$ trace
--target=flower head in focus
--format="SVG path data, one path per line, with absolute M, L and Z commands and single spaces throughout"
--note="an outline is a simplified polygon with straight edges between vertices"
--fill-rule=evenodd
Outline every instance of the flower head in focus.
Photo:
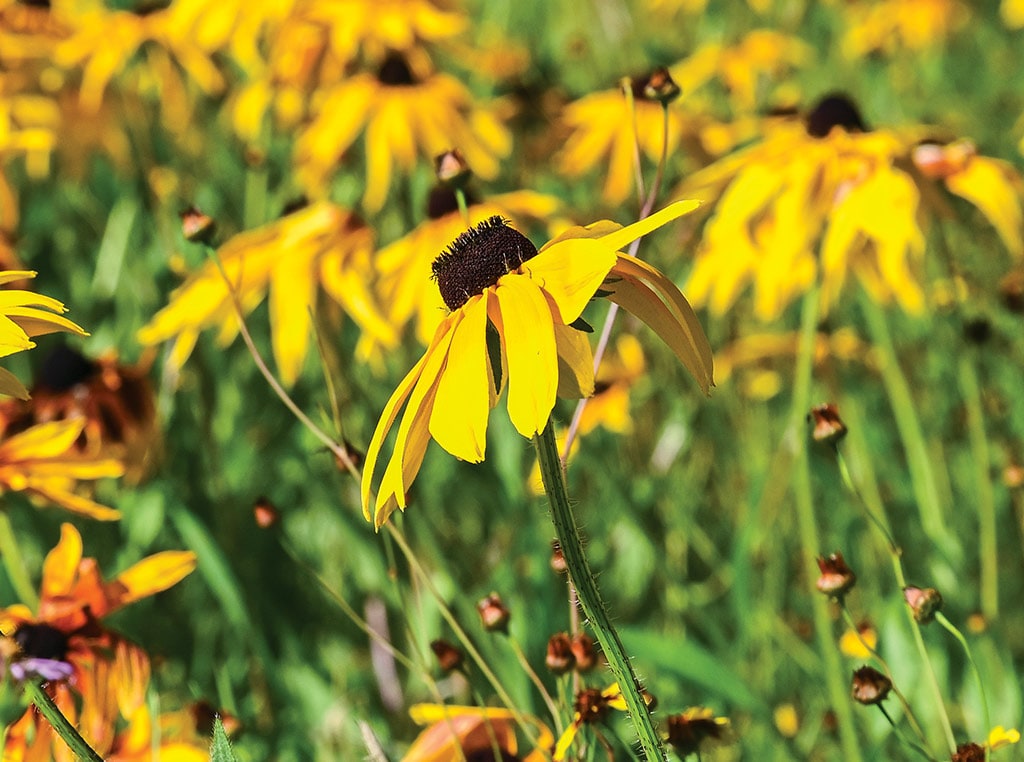
M 17 660 L 40 659 L 69 665 L 70 677 L 47 685 L 56 703 L 94 748 L 102 753 L 112 748 L 118 715 L 130 717 L 143 705 L 150 674 L 149 658 L 141 649 L 103 626 L 102 619 L 124 606 L 167 589 L 176 584 L 195 569 L 196 555 L 189 551 L 165 551 L 143 559 L 108 581 L 102 577 L 95 559 L 83 557 L 82 537 L 71 524 L 62 524 L 60 541 L 45 558 L 37 614 L 21 603 L 0 610 L 0 629 L 18 645 Z M 47 759 L 51 745 L 58 759 L 62 759 L 63 742 L 39 713 L 29 709 L 7 734 L 4 759 Z
M 402 762 L 444 762 L 459 758 L 458 749 L 464 757 L 473 759 L 475 754 L 484 754 L 491 760 L 495 743 L 499 751 L 513 759 L 519 759 L 519 745 L 515 730 L 518 715 L 538 733 L 534 750 L 521 759 L 525 762 L 541 762 L 550 758 L 550 750 L 554 740 L 550 729 L 539 720 L 531 716 L 514 713 L 508 709 L 434 704 L 415 704 L 410 709 L 410 715 L 417 725 L 429 725 L 417 738 L 402 758 Z
M 456 457 L 471 462 L 483 461 L 488 417 L 504 387 L 508 386 L 508 411 L 514 427 L 527 438 L 544 430 L 558 395 L 577 398 L 594 393 L 593 360 L 581 315 L 589 300 L 600 292 L 642 319 L 668 344 L 706 392 L 711 384 L 711 352 L 700 326 L 678 288 L 655 268 L 618 251 L 632 241 L 695 209 L 695 202 L 679 202 L 625 228 L 604 220 L 585 228 L 570 228 L 538 251 L 524 235 L 495 216 L 461 235 L 433 263 L 434 276 L 449 313 L 438 327 L 425 354 L 400 383 L 382 413 L 367 451 L 361 491 L 364 514 L 379 528 L 395 509 L 407 507 L 406 491 L 417 474 L 431 438 Z M 405 405 L 393 451 L 373 502 L 370 498 L 376 467 L 385 439 Z
M 283 381 L 290 385 L 297 379 L 306 356 L 311 326 L 310 310 L 315 306 L 318 285 L 323 287 L 354 321 L 377 341 L 390 348 L 396 341 L 393 331 L 378 311 L 368 285 L 373 233 L 351 213 L 329 202 L 319 202 L 298 210 L 260 228 L 235 235 L 220 247 L 217 253 L 224 275 L 215 261 L 208 261 L 172 295 L 170 303 L 137 333 L 139 342 L 148 346 L 170 339 L 174 341 L 168 361 L 172 369 L 179 369 L 188 358 L 202 329 L 220 325 L 219 342 L 225 346 L 236 337 L 238 322 L 229 282 L 244 312 L 251 312 L 269 293 L 273 353 Z

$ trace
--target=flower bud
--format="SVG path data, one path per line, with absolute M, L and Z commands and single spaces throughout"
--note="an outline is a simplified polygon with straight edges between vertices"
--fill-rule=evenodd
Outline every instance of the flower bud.
M 839 598 L 846 594 L 855 584 L 856 576 L 852 570 L 847 566 L 841 553 L 836 552 L 827 557 L 819 557 L 817 561 L 821 574 L 816 584 L 818 590 L 826 595 Z
M 915 621 L 921 624 L 928 624 L 933 620 L 936 613 L 942 608 L 942 595 L 934 588 L 923 588 L 908 586 L 903 589 L 905 599 L 912 611 Z
M 438 639 L 431 642 L 430 646 L 438 661 L 440 667 L 443 672 L 448 673 L 460 669 L 463 663 L 464 656 L 461 650 L 453 644 L 441 639 Z
M 567 572 L 567 564 L 559 541 L 555 539 L 552 543 L 552 555 L 550 561 L 550 565 L 553 571 L 559 574 L 563 574 Z
M 280 517 L 279 512 L 272 502 L 265 497 L 261 496 L 255 502 L 253 506 L 253 513 L 255 521 L 258 527 L 262 529 L 266 529 L 271 527 L 277 523 Z
M 464 157 L 458 149 L 452 149 L 435 157 L 435 174 L 441 184 L 454 188 L 462 188 L 470 178 L 472 173 Z
M 864 666 L 853 672 L 852 689 L 852 696 L 856 702 L 866 705 L 878 704 L 885 699 L 892 688 L 892 683 L 889 678 L 877 670 L 869 666 Z
M 836 406 L 832 402 L 812 407 L 807 419 L 813 424 L 812 435 L 814 441 L 827 444 L 837 444 L 847 433 L 847 427 L 840 417 Z
M 216 230 L 216 224 L 213 219 L 200 211 L 195 206 L 190 206 L 179 214 L 181 220 L 183 237 L 190 242 L 209 244 L 212 240 Z
M 578 672 L 587 672 L 593 669 L 597 663 L 597 651 L 594 640 L 585 633 L 581 632 L 571 639 L 571 650 L 575 660 L 575 670 Z
M 555 674 L 562 674 L 572 669 L 575 664 L 575 658 L 572 646 L 572 641 L 566 633 L 559 633 L 550 637 L 547 648 L 545 662 L 548 669 Z
M 507 633 L 510 616 L 510 612 L 497 593 L 492 593 L 477 603 L 477 608 L 483 626 L 487 631 Z
M 646 99 L 666 104 L 676 99 L 681 93 L 680 87 L 673 79 L 669 71 L 664 67 L 657 67 L 642 84 L 642 94 Z

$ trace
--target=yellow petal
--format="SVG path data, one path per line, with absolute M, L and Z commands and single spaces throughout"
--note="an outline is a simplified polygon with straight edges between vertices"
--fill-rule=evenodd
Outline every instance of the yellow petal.
M 541 289 L 530 279 L 520 275 L 510 274 L 500 278 L 496 291 L 503 323 L 504 351 L 508 366 L 508 408 L 511 421 L 522 436 L 531 438 L 545 427 L 556 399 L 558 377 L 557 354 L 551 309 Z
M 0 271 L 0 285 L 19 280 L 33 278 L 38 274 L 34 271 L 20 270 L 16 270 L 12 271 Z
M 578 399 L 592 396 L 595 384 L 593 368 L 594 360 L 589 341 L 585 333 L 569 326 L 560 325 L 556 322 L 554 328 L 558 358 L 558 377 L 557 396 L 568 399 Z
M 8 370 L 0 367 L 0 394 L 14 397 L 21 400 L 28 400 L 30 396 L 27 390 L 18 378 Z
M 54 458 L 63 455 L 70 449 L 85 427 L 85 419 L 68 419 L 35 425 L 24 431 L 9 438 L 0 445 L 0 452 L 3 461 L 12 462 L 34 459 Z
M 1009 250 L 1016 256 L 1024 255 L 1024 212 L 1021 205 L 1020 181 L 1009 165 L 986 157 L 973 157 L 963 171 L 954 174 L 945 181 L 950 191 L 966 199 L 980 210 L 995 228 Z
M 474 463 L 484 460 L 488 416 L 494 391 L 490 371 L 486 341 L 488 290 L 483 295 L 472 297 L 461 309 L 465 316 L 455 329 L 446 365 L 438 382 L 436 395 L 429 421 L 429 433 L 445 450 L 459 458 Z
M 118 575 L 108 590 L 111 611 L 138 600 L 168 589 L 186 577 L 197 567 L 197 555 L 190 551 L 164 551 L 143 559 Z
M 272 274 L 269 306 L 273 353 L 284 385 L 292 386 L 300 373 L 307 350 L 311 318 L 310 311 L 315 303 L 316 285 L 314 278 L 312 257 L 299 252 L 285 252 Z
M 3 309 L 3 313 L 20 326 L 28 336 L 32 337 L 49 334 L 60 331 L 64 331 L 83 336 L 88 335 L 86 331 L 75 323 L 61 316 L 30 307 L 11 307 Z
M 100 521 L 115 521 L 121 518 L 120 512 L 74 493 L 62 487 L 52 483 L 29 480 L 27 490 L 67 510 L 85 517 Z
M 47 554 L 43 567 L 41 587 L 41 598 L 53 598 L 71 593 L 77 576 L 78 567 L 82 557 L 83 547 L 81 535 L 73 525 L 65 523 L 61 525 L 61 538 L 57 545 Z
M 580 715 L 577 713 L 575 719 L 568 727 L 559 739 L 552 758 L 554 762 L 560 762 L 564 759 L 576 736 L 581 725 Z
M 691 212 L 700 206 L 700 202 L 692 200 L 682 200 L 671 204 L 641 220 L 602 237 L 601 242 L 614 250 L 620 250 L 633 241 L 661 227 L 671 221 Z
M 577 319 L 616 261 L 615 250 L 602 241 L 587 239 L 570 239 L 554 244 L 523 264 L 522 270 L 553 299 L 560 321 L 566 325 Z
M 675 284 L 651 266 L 629 255 L 620 254 L 604 287 L 612 292 L 609 298 L 645 322 L 672 350 L 697 381 L 707 395 L 713 383 L 713 364 L 711 348 L 697 317 Z

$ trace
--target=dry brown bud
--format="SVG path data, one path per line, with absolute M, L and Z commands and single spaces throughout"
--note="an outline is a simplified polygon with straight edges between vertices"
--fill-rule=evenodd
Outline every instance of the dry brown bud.
M 884 700 L 892 688 L 892 683 L 889 678 L 877 670 L 869 666 L 864 666 L 853 672 L 852 689 L 852 696 L 856 702 L 866 705 L 877 704 Z
M 435 157 L 435 173 L 438 180 L 444 185 L 455 188 L 463 187 L 472 174 L 468 164 L 464 157 L 458 149 L 452 149 Z
M 562 674 L 573 668 L 575 664 L 575 658 L 572 647 L 572 641 L 566 633 L 559 633 L 550 637 L 547 648 L 545 662 L 548 669 L 556 674 Z
M 577 672 L 586 672 L 591 670 L 597 665 L 597 651 L 594 640 L 586 634 L 581 632 L 571 639 L 571 650 L 575 660 L 575 668 Z
M 920 588 L 912 586 L 908 586 L 903 589 L 905 600 L 912 610 L 915 621 L 921 624 L 928 624 L 933 620 L 935 615 L 942 607 L 942 595 L 934 588 Z
M 279 512 L 272 502 L 265 497 L 261 496 L 255 502 L 253 506 L 253 513 L 257 526 L 263 529 L 269 528 L 275 525 L 280 518 Z
M 490 632 L 498 631 L 507 634 L 510 612 L 497 593 L 492 593 L 477 603 L 477 608 L 483 627 Z
M 807 418 L 813 423 L 812 437 L 815 441 L 828 444 L 837 444 L 847 433 L 847 427 L 840 417 L 836 406 L 831 402 L 813 407 Z
M 643 84 L 642 89 L 643 96 L 649 100 L 655 101 L 666 104 L 676 99 L 681 94 L 681 89 L 673 79 L 669 71 L 664 67 L 658 67 L 651 73 Z
M 213 219 L 193 206 L 180 213 L 183 237 L 190 242 L 210 244 L 216 229 L 216 224 Z
M 567 564 L 560 544 L 558 540 L 554 540 L 552 543 L 552 555 L 550 561 L 550 565 L 553 571 L 559 574 L 563 574 L 567 572 Z
M 458 670 L 462 665 L 464 657 L 462 651 L 454 645 L 441 639 L 438 639 L 431 642 L 430 647 L 438 661 L 441 670 L 446 673 Z
M 843 596 L 855 585 L 856 575 L 846 564 L 842 554 L 837 552 L 827 557 L 819 557 L 817 561 L 821 574 L 816 584 L 818 590 L 827 595 L 838 598 Z

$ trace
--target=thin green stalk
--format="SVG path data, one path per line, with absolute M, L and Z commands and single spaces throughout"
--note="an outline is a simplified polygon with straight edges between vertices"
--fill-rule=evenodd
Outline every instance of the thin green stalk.
M 31 701 L 72 751 L 78 759 L 94 762 L 103 762 L 102 758 L 84 739 L 56 705 L 50 696 L 45 692 L 41 686 L 33 681 L 26 681 L 25 688 Z
M 551 716 L 557 731 L 559 735 L 564 729 L 559 711 L 551 695 L 537 673 L 533 668 L 517 640 L 509 634 L 507 639 L 516 656 L 522 668 L 539 692 Z
M 935 762 L 934 759 L 927 750 L 910 739 L 906 737 L 902 730 L 894 721 L 882 704 L 878 702 L 877 706 L 894 731 L 897 735 L 901 742 L 913 749 L 932 762 Z
M 470 217 L 465 193 L 462 188 L 455 188 L 455 195 L 458 207 L 464 223 L 467 228 L 471 227 L 471 219 Z
M 880 370 L 900 437 L 907 457 L 915 500 L 918 506 L 922 528 L 930 539 L 946 552 L 950 549 L 949 535 L 944 518 L 935 475 L 915 403 L 907 381 L 902 372 L 883 311 L 870 297 L 864 295 L 861 300 L 863 313 L 874 344 L 881 353 Z
M 665 760 L 665 755 L 662 742 L 656 730 L 631 663 L 598 589 L 595 578 L 586 557 L 583 544 L 567 494 L 552 424 L 549 422 L 544 431 L 534 438 L 543 482 L 549 500 L 552 518 L 572 582 L 576 589 L 583 612 L 594 629 L 627 706 L 645 758 L 649 760 Z
M 998 569 L 997 526 L 995 514 L 995 502 L 991 477 L 990 456 L 978 376 L 972 357 L 965 355 L 960 358 L 958 366 L 959 381 L 966 407 L 969 442 L 972 462 L 975 469 L 975 501 L 978 510 L 979 530 L 980 593 L 981 609 L 987 620 L 994 620 L 998 615 L 999 600 L 998 589 Z
M 956 638 L 960 644 L 971 666 L 974 675 L 982 706 L 984 732 L 987 736 L 991 728 L 989 707 L 981 674 L 968 643 L 960 630 L 953 625 L 943 613 L 940 611 L 935 614 L 935 620 Z M 986 741 L 984 745 L 986 762 L 989 760 L 990 747 Z
M 21 553 L 17 539 L 14 534 L 13 528 L 6 510 L 0 509 L 0 553 L 10 581 L 15 592 L 21 601 L 32 610 L 38 610 L 39 601 L 25 562 Z
M 793 401 L 788 430 L 794 453 L 794 490 L 803 562 L 809 590 L 813 590 L 813 584 L 819 574 L 816 561 L 820 549 L 819 537 L 815 518 L 804 421 L 810 406 L 810 390 L 819 306 L 819 288 L 815 287 L 804 297 L 799 347 L 796 362 Z M 831 705 L 836 713 L 843 756 L 847 762 L 859 762 L 862 758 L 847 687 L 842 680 L 843 669 L 834 641 L 827 600 L 815 590 L 812 596 L 813 616 L 819 651 L 824 667 L 824 677 Z

